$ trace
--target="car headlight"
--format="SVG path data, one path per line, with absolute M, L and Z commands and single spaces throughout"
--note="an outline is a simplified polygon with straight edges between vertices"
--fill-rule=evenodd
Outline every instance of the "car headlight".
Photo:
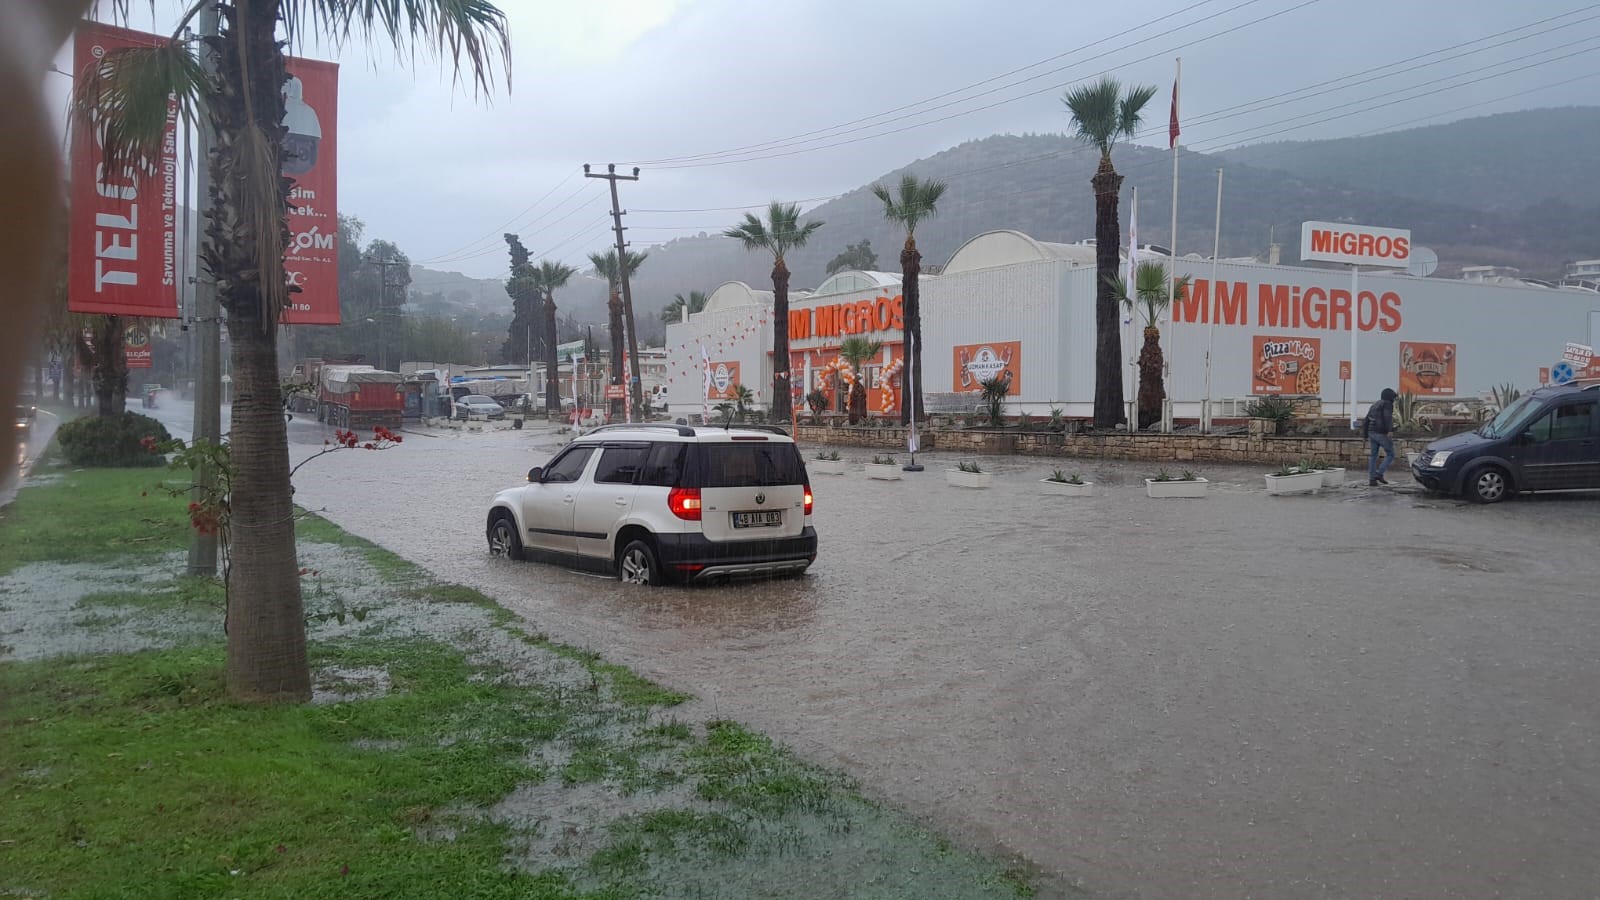
M 1438 451 L 1432 457 L 1429 463 L 1430 467 L 1443 467 L 1453 451 Z

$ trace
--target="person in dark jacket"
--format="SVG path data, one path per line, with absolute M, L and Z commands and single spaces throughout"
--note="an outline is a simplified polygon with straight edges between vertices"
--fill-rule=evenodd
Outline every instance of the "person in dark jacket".
M 1369 465 L 1369 485 L 1389 485 L 1384 476 L 1392 464 L 1396 454 L 1393 443 L 1393 406 L 1398 394 L 1393 389 L 1387 388 L 1382 391 L 1379 401 L 1370 406 L 1364 422 L 1363 430 L 1369 441 L 1370 452 Z M 1379 462 L 1380 449 L 1385 454 L 1381 466 Z

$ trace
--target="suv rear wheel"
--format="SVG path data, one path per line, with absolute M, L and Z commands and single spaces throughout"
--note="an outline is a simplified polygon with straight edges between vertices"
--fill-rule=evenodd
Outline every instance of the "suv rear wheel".
M 618 557 L 617 569 L 620 581 L 627 584 L 658 585 L 667 583 L 667 578 L 654 548 L 649 542 L 642 539 L 634 539 L 625 545 Z
M 1487 504 L 1499 502 L 1512 494 L 1511 482 L 1505 470 L 1493 465 L 1486 465 L 1469 473 L 1464 492 L 1469 499 L 1476 503 Z

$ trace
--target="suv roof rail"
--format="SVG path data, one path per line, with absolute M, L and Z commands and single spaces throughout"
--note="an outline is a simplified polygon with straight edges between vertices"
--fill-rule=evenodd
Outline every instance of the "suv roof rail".
M 651 429 L 669 429 L 684 437 L 694 437 L 696 433 L 692 427 L 665 423 L 614 423 L 596 427 L 584 433 L 583 437 L 602 432 L 620 430 Z
M 790 436 L 788 431 L 777 425 L 759 424 L 741 424 L 730 426 L 725 430 L 753 430 L 762 431 L 775 434 L 786 437 Z

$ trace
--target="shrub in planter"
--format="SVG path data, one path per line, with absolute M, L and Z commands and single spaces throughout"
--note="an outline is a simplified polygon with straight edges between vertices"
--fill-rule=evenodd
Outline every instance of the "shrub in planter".
M 1269 431 L 1274 434 L 1281 433 L 1283 429 L 1294 417 L 1294 407 L 1292 402 L 1282 397 L 1263 397 L 1253 401 L 1245 408 L 1245 415 L 1250 418 L 1267 420 L 1273 423 Z
M 865 472 L 869 478 L 879 480 L 902 480 L 902 469 L 892 456 L 879 456 L 875 455 L 870 464 L 865 465 Z
M 129 412 L 107 417 L 84 417 L 64 424 L 56 431 L 56 439 L 65 458 L 73 465 L 85 467 L 140 467 L 166 465 L 165 457 L 154 450 L 154 445 L 172 440 L 171 435 L 159 421 L 150 417 Z
M 822 474 L 845 475 L 845 464 L 837 451 L 819 451 L 814 459 L 811 470 Z
M 1093 483 L 1084 481 L 1080 475 L 1076 473 L 1069 475 L 1062 470 L 1058 469 L 1053 472 L 1051 476 L 1040 481 L 1042 492 L 1046 494 L 1069 496 L 1091 496 L 1093 491 Z
M 1279 495 L 1297 493 L 1314 493 L 1322 488 L 1324 477 L 1322 472 L 1311 468 L 1309 463 L 1303 463 L 1299 466 L 1283 466 L 1278 472 L 1264 476 L 1268 494 Z
M 975 462 L 960 462 L 958 469 L 946 469 L 947 483 L 953 486 L 972 488 L 988 488 L 992 482 L 992 474 L 982 471 L 980 466 Z
M 1148 497 L 1157 499 L 1174 498 L 1205 498 L 1210 482 L 1195 472 L 1186 470 L 1175 476 L 1162 469 L 1153 477 L 1145 479 Z

